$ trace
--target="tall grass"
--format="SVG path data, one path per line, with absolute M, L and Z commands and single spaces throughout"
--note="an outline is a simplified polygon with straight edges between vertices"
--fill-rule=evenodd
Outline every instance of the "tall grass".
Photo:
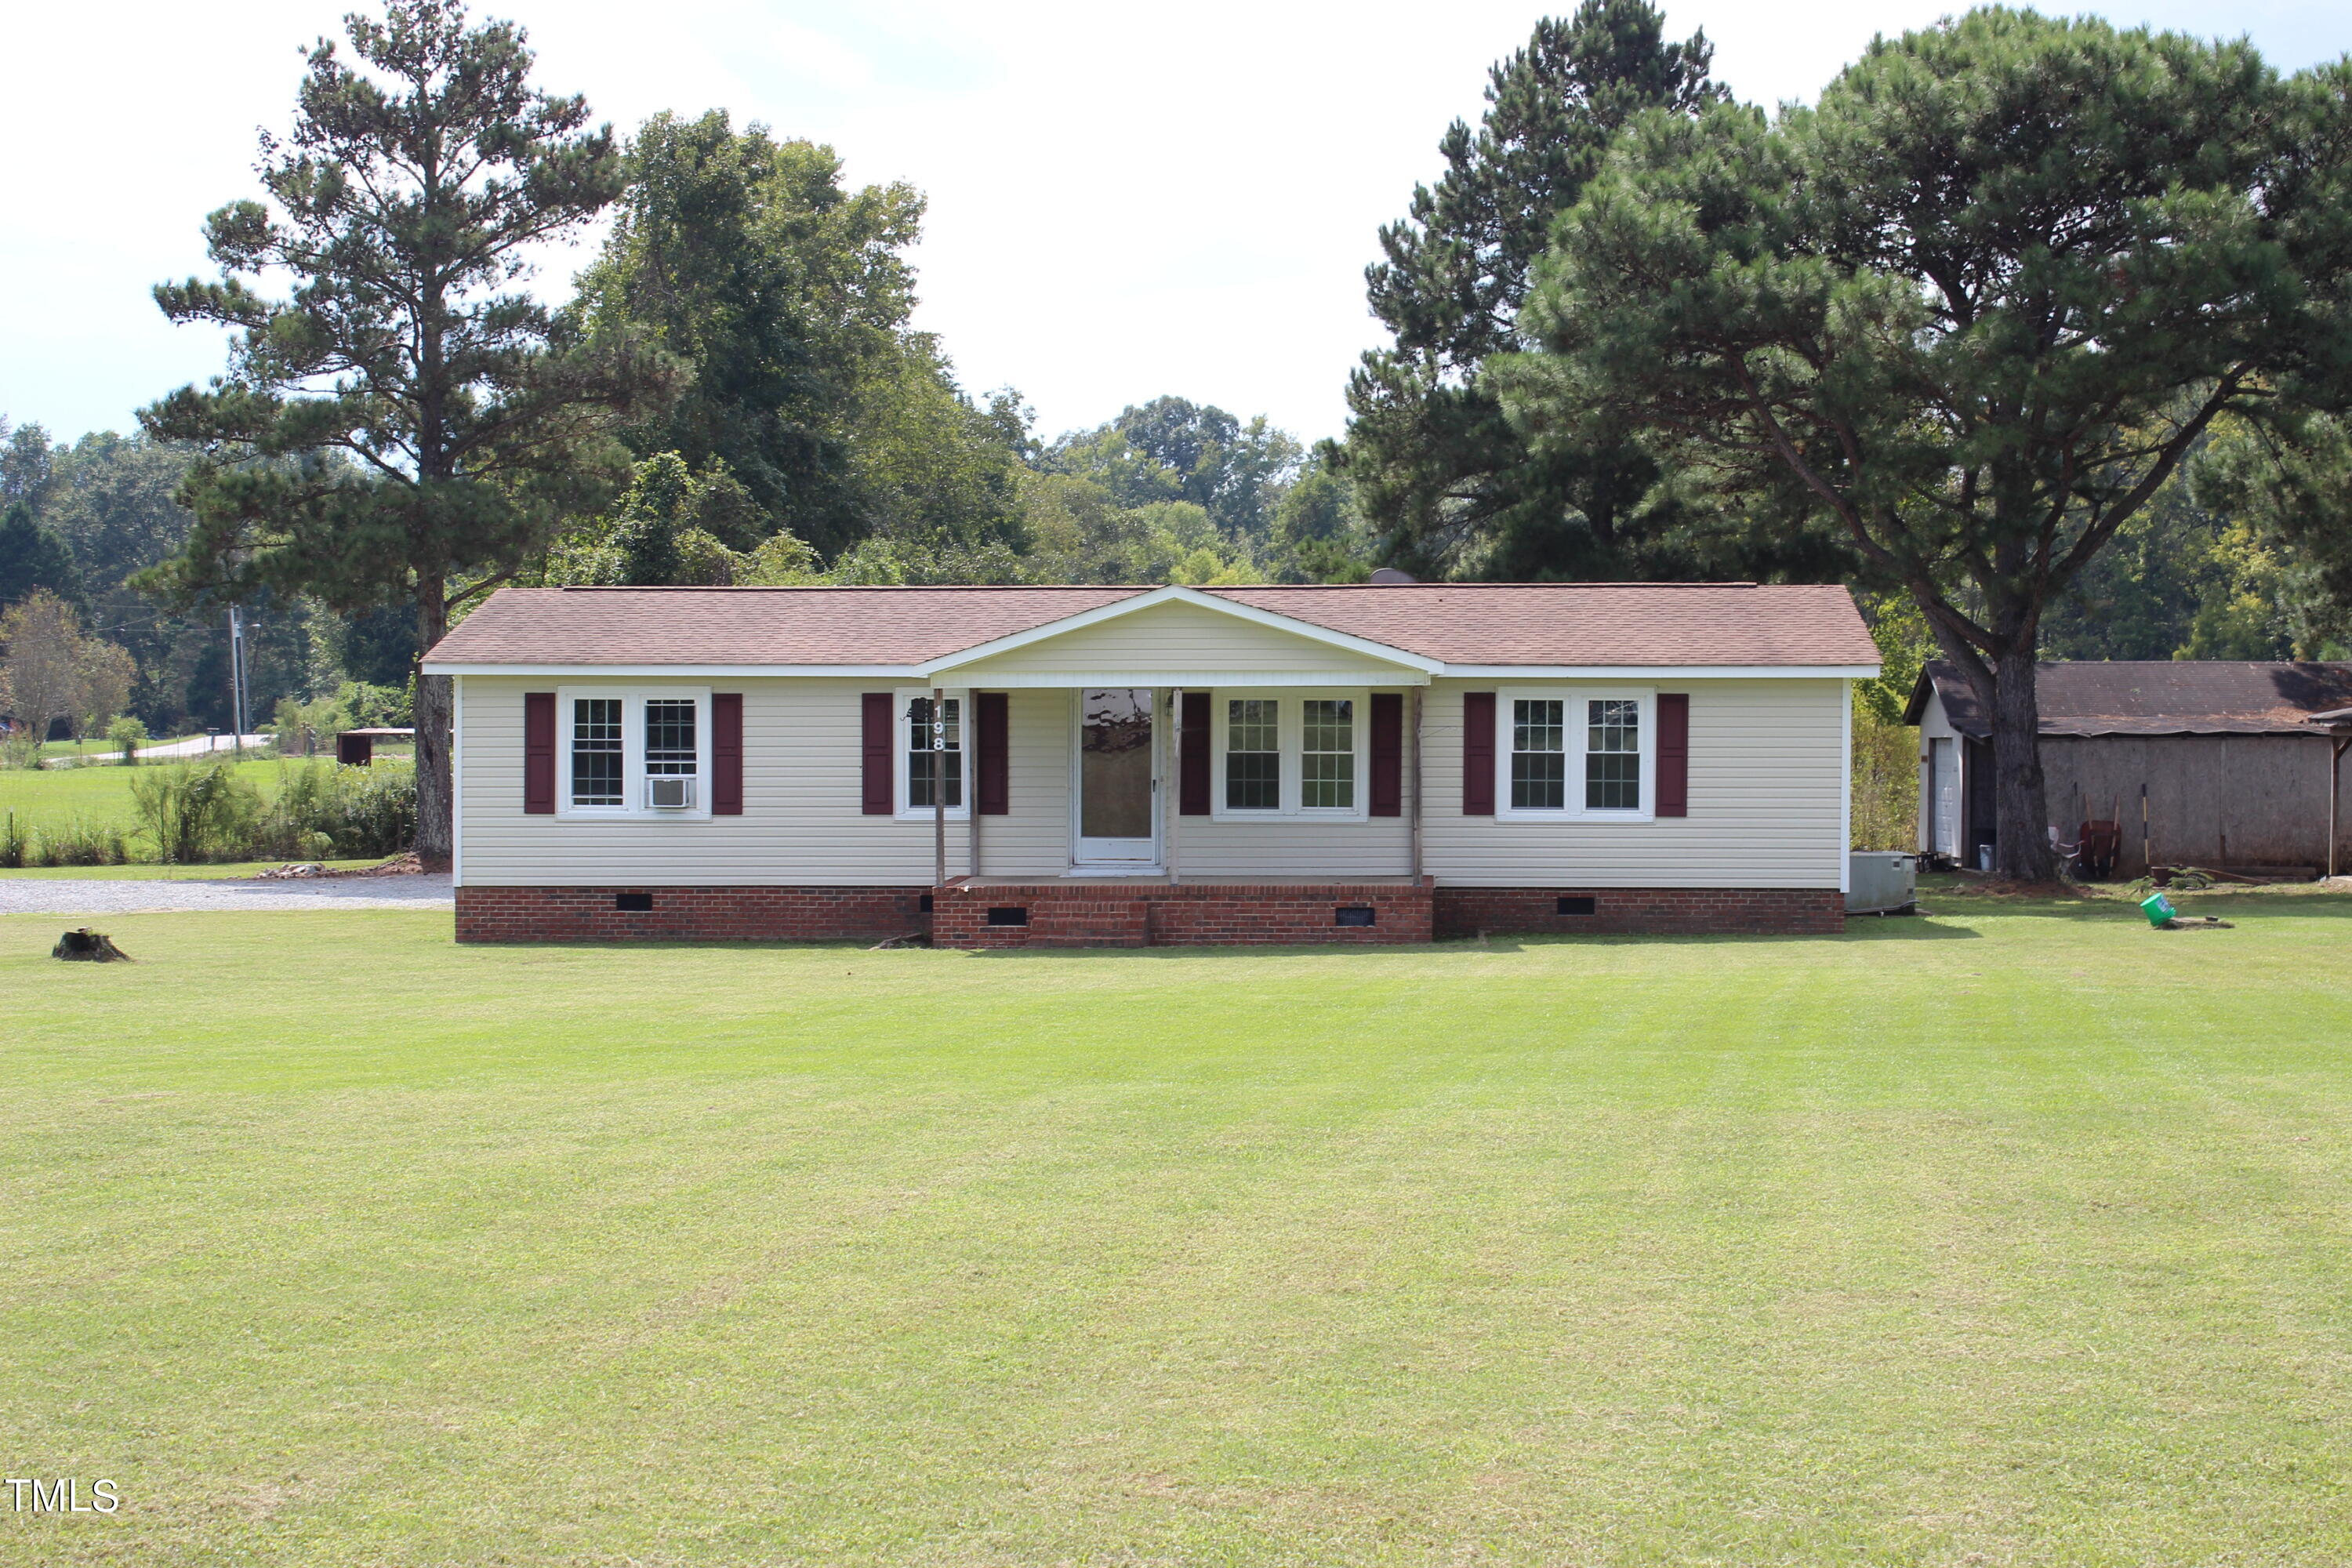
M 130 784 L 142 834 L 164 863 L 187 864 L 280 858 L 356 858 L 397 853 L 414 839 L 417 815 L 413 770 L 346 768 L 322 761 L 281 769 L 279 787 L 268 800 L 227 762 L 202 762 L 142 771 Z

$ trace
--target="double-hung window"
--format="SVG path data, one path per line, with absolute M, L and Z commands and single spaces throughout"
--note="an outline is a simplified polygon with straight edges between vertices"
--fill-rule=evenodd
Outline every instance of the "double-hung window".
M 1502 816 L 1531 818 L 1645 819 L 1652 814 L 1654 763 L 1654 696 L 1647 691 L 1507 690 L 1498 704 L 1497 786 Z
M 906 690 L 898 694 L 898 725 L 902 765 L 897 770 L 898 782 L 898 816 L 930 819 L 936 813 L 942 789 L 947 817 L 959 820 L 967 816 L 965 693 L 945 694 L 939 703 L 935 727 L 934 701 L 929 690 Z
M 625 786 L 624 700 L 617 698 L 574 698 L 572 703 L 571 805 L 587 807 L 619 807 L 626 805 Z
M 1263 818 L 1352 819 L 1366 816 L 1367 698 L 1362 692 L 1220 692 L 1212 693 L 1212 739 L 1216 778 L 1213 792 L 1213 816 L 1237 822 Z
M 709 815 L 705 784 L 709 770 L 708 723 L 709 694 L 702 689 L 660 689 L 642 691 L 567 689 L 558 691 L 558 814 L 588 816 L 701 817 Z
M 1351 699 L 1306 699 L 1302 700 L 1301 743 L 1301 810 L 1352 811 L 1356 805 L 1357 770 L 1355 738 L 1357 703 Z
M 1277 699 L 1224 699 L 1226 726 L 1224 804 L 1228 811 L 1280 812 L 1283 804 L 1279 710 Z

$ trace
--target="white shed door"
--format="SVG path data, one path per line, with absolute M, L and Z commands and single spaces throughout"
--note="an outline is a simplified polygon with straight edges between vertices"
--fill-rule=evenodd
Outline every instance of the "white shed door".
M 1936 738 L 1930 742 L 1930 784 L 1933 811 L 1932 827 L 1934 851 L 1957 858 L 1958 852 L 1959 823 L 1958 784 L 1954 742 L 1948 738 Z

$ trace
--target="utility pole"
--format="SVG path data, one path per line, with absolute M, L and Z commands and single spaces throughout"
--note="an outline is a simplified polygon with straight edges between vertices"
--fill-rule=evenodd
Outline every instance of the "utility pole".
M 228 610 L 234 731 L 233 751 L 241 759 L 242 739 L 247 721 L 247 707 L 246 658 L 243 621 L 240 609 L 233 605 Z

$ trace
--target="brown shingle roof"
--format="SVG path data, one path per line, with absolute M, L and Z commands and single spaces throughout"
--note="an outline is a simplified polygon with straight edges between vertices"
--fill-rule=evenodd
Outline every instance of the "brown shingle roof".
M 2309 732 L 2314 715 L 2352 703 L 2352 665 L 2310 662 L 2192 661 L 2084 661 L 2040 663 L 2036 682 L 2042 735 Z M 1937 659 L 1926 666 L 1906 719 L 1916 724 L 1930 683 L 1943 702 L 1947 719 L 1959 733 L 1982 738 L 1991 732 L 1972 689 L 1950 663 Z
M 1366 586 L 1253 586 L 1208 590 L 1221 596 L 1454 664 L 1594 666 L 1849 666 L 1879 663 L 1879 654 L 1847 590 L 1842 586 L 1722 584 L 1426 584 Z
M 719 589 L 501 589 L 431 649 L 431 662 L 455 665 L 905 666 L 918 664 L 1150 591 L 1142 587 L 722 588 Z M 1846 590 L 1835 585 L 1571 584 L 1255 586 L 1205 590 L 1227 600 L 1454 664 L 1562 666 L 1848 666 L 1877 663 L 1878 654 Z
M 500 589 L 430 650 L 429 659 L 456 664 L 584 665 L 912 665 L 1146 592 L 1139 587 L 843 587 L 745 589 Z

